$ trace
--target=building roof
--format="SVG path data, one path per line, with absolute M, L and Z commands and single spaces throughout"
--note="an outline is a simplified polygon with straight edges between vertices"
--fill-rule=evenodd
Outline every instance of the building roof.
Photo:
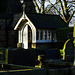
M 45 14 L 27 14 L 28 17 L 35 26 L 37 28 L 60 28 L 67 27 L 68 26 L 59 15 L 55 15 Z
M 68 23 L 67 25 L 59 15 L 55 15 L 45 14 L 26 14 L 27 16 L 34 25 L 35 27 L 40 29 L 40 28 L 44 29 L 57 28 L 63 28 L 68 26 Z M 14 18 L 13 26 L 16 25 L 16 24 L 18 21 L 21 15 L 22 14 L 18 14 L 20 15 Z M 17 19 L 16 20 L 16 18 L 17 18 Z
M 25 2 L 30 1 L 34 1 L 32 0 L 24 0 Z

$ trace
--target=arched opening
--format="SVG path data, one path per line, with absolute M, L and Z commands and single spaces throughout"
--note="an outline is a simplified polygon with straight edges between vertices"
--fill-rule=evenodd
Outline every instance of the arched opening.
M 36 29 L 35 26 L 32 23 L 28 22 L 27 23 L 23 23 L 23 25 L 20 25 L 20 28 L 19 28 L 19 43 L 22 43 L 22 48 L 28 49 L 28 48 L 35 48 L 36 46 L 35 46 L 35 43 L 36 43 Z M 35 46 L 35 47 L 34 46 Z
M 29 48 L 33 47 L 31 46 L 32 44 L 32 31 L 29 25 L 28 28 L 28 48 Z

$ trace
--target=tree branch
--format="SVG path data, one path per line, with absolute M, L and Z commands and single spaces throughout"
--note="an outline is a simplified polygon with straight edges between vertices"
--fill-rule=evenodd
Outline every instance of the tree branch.
M 39 13 L 40 13 L 40 10 L 38 5 L 36 1 L 34 0 L 33 1 L 36 8 L 36 12 Z
M 75 12 L 74 10 L 67 21 L 65 18 L 64 20 L 67 24 L 71 19 Z
M 62 1 L 60 0 L 59 1 L 62 13 L 63 17 L 62 15 L 63 19 L 65 19 L 64 9 L 62 3 Z
M 54 7 L 58 13 L 59 14 L 61 15 L 59 11 L 58 10 L 54 5 L 55 5 L 59 2 L 57 2 L 54 4 L 52 4 L 49 0 L 49 3 L 53 6 L 50 7 L 46 13 L 47 13 L 52 9 L 50 8 Z M 47 10 L 47 7 L 46 8 Z

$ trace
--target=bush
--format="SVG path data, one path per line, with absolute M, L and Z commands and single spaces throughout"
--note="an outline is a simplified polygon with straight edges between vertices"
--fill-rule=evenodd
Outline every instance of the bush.
M 38 57 L 39 51 L 38 53 L 38 49 L 31 49 L 33 48 L 29 49 L 17 48 L 15 48 L 11 50 L 8 50 L 8 63 L 11 64 L 21 65 L 30 66 L 35 66 L 37 57 Z

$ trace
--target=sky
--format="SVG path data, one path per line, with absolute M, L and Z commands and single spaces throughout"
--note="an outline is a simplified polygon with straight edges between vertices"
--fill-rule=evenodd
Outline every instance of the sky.
M 50 0 L 50 1 L 53 5 L 56 1 L 57 0 Z M 50 4 L 47 0 L 45 3 L 45 7 L 46 6 L 49 4 Z
M 50 2 L 54 4 L 56 1 L 57 0 L 50 0 Z
M 69 27 L 73 27 L 75 23 L 75 13 L 74 15 L 69 23 Z

